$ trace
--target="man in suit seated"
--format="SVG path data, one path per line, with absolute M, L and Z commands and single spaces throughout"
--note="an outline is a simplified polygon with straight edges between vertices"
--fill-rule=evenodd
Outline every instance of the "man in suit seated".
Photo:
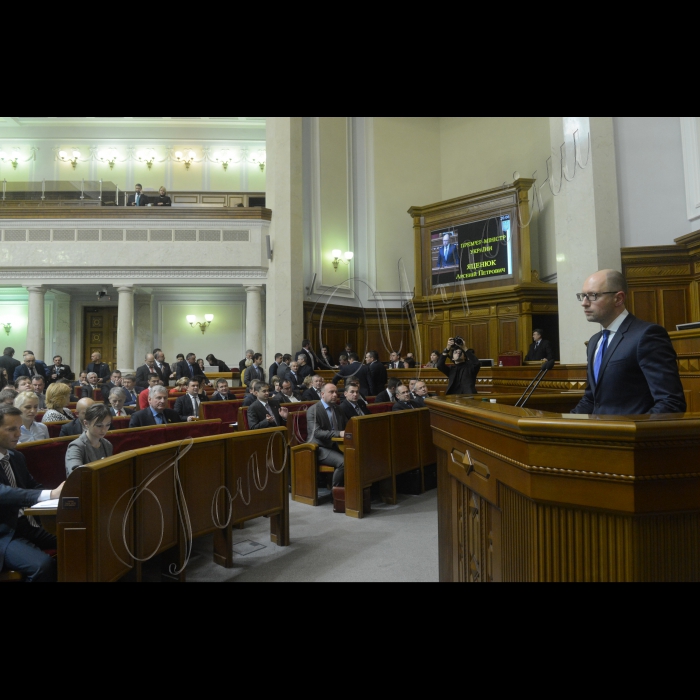
M 39 410 L 46 410 L 45 382 L 44 378 L 36 376 L 32 378 L 32 390 L 36 394 L 39 401 Z
M 257 392 L 257 388 L 260 382 L 258 380 L 254 380 L 248 387 L 248 393 L 245 397 L 243 401 L 243 407 L 249 407 L 257 401 L 257 397 L 256 392 Z
M 331 383 L 324 386 L 321 401 L 310 408 L 307 412 L 308 443 L 318 445 L 318 464 L 333 467 L 335 471 L 333 477 L 333 488 L 344 487 L 344 455 L 332 439 L 345 438 L 345 429 L 348 421 L 345 415 L 338 406 L 338 391 L 336 385 Z
M 550 361 L 554 359 L 553 351 L 550 342 L 544 339 L 544 331 L 537 329 L 533 332 L 533 343 L 530 347 L 528 353 L 525 358 L 525 362 Z
M 264 383 L 266 380 L 264 369 L 262 368 L 263 360 L 263 355 L 258 353 L 253 355 L 253 364 L 245 370 L 243 383 L 248 387 L 253 381 L 257 380 Z
M 125 406 L 139 408 L 139 398 L 135 383 L 136 381 L 135 375 L 127 375 L 122 378 L 122 390 L 124 391 L 126 398 Z
M 155 356 L 150 353 L 145 356 L 145 364 L 137 369 L 136 376 L 136 384 L 137 388 L 142 390 L 149 387 L 149 383 L 150 375 L 155 374 L 161 379 L 163 379 L 157 368 Z
M 342 378 L 346 383 L 349 379 L 353 379 L 360 383 L 361 393 L 365 397 L 370 395 L 369 374 L 369 367 L 360 363 L 358 355 L 352 352 L 348 357 L 349 362 L 348 366 L 342 367 L 340 369 L 332 381 L 336 386 Z
M 413 391 L 411 393 L 411 398 L 412 402 L 420 408 L 426 408 L 425 400 L 429 394 L 428 388 L 425 382 L 419 380 L 415 384 Z
M 32 378 L 36 376 L 45 378 L 45 374 L 41 371 L 37 365 L 36 359 L 34 355 L 29 354 L 25 356 L 23 364 L 15 368 L 13 380 L 15 382 L 22 377 Z
M 248 409 L 248 423 L 251 431 L 286 426 L 289 413 L 287 408 L 281 407 L 273 400 L 270 399 L 269 392 L 269 385 L 263 382 L 257 383 L 256 400 Z
M 303 384 L 303 379 L 300 374 L 300 369 L 297 362 L 292 362 L 285 378 L 288 381 L 292 384 L 292 388 L 295 394 L 297 393 L 300 395 L 305 390 Z
M 246 357 L 239 364 L 239 368 L 241 375 L 244 375 L 246 369 L 253 365 L 253 359 L 255 355 L 255 351 L 250 349 L 246 351 Z
M 686 412 L 687 406 L 678 366 L 677 355 L 667 332 L 663 327 L 641 321 L 629 313 L 626 307 L 628 284 L 619 271 L 605 270 L 592 275 L 583 285 L 583 293 L 578 296 L 588 321 L 603 326 L 603 331 L 593 336 L 588 346 L 588 386 L 583 399 L 571 413 L 589 415 L 622 415 L 677 414 Z
M 97 374 L 93 372 L 87 374 L 87 384 L 81 384 L 77 390 L 82 398 L 93 398 L 96 390 L 100 390 L 99 379 Z
M 325 381 L 321 376 L 315 375 L 312 378 L 312 386 L 303 393 L 301 399 L 302 402 L 315 402 L 321 400 L 322 391 Z
M 107 364 L 102 362 L 102 356 L 98 351 L 91 356 L 92 363 L 88 365 L 87 370 L 88 373 L 95 372 L 98 376 L 100 385 L 101 384 L 110 379 L 111 371 Z
M 191 422 L 199 420 L 201 404 L 207 400 L 206 395 L 203 397 L 199 394 L 200 388 L 200 383 L 198 379 L 193 379 L 189 381 L 187 393 L 176 401 L 174 410 L 179 415 L 182 422 Z
M 136 413 L 131 417 L 130 428 L 147 427 L 159 425 L 164 425 L 180 423 L 182 422 L 177 412 L 167 408 L 168 404 L 168 389 L 159 385 L 150 390 L 149 399 L 149 407 Z
M 128 196 L 127 206 L 146 207 L 149 203 L 149 199 L 147 195 L 143 194 L 143 188 L 141 184 L 136 184 L 135 189 L 135 194 Z
M 184 378 L 191 379 L 201 377 L 206 377 L 196 360 L 196 355 L 193 353 L 187 354 L 186 361 L 178 363 L 176 372 L 178 380 Z
M 396 369 L 404 369 L 404 363 L 400 353 L 398 352 L 392 352 L 390 358 L 390 362 L 389 369 L 393 370 Z
M 148 387 L 138 393 L 138 406 L 136 410 L 145 410 L 148 406 L 149 393 L 151 388 L 158 385 L 163 386 L 162 380 L 158 374 L 152 373 L 148 378 Z
M 216 402 L 227 401 L 231 401 L 235 400 L 231 392 L 230 387 L 227 380 L 223 379 L 219 379 L 217 382 L 217 390 L 212 396 L 210 400 Z
M 46 378 L 48 375 L 48 368 L 45 362 L 39 360 L 37 354 L 30 350 L 26 350 L 23 354 L 23 358 L 25 361 L 28 356 L 32 355 L 36 357 L 35 366 L 37 371 L 42 377 Z
M 376 396 L 382 392 L 388 383 L 388 375 L 386 367 L 379 361 L 379 353 L 375 351 L 369 351 L 365 358 L 365 362 L 368 368 L 369 396 Z
M 410 391 L 408 387 L 402 385 L 396 389 L 396 402 L 393 407 L 393 412 L 399 411 L 414 410 L 420 407 L 412 401 Z
M 345 392 L 345 400 L 340 404 L 340 409 L 346 417 L 348 421 L 355 417 L 371 415 L 367 404 L 360 395 L 360 388 L 359 383 L 351 381 L 346 385 Z
M 108 398 L 111 416 L 114 418 L 129 417 L 134 414 L 134 409 L 130 408 L 125 408 L 126 397 L 122 389 L 116 386 L 109 394 Z
M 281 391 L 273 397 L 279 404 L 290 403 L 300 403 L 301 401 L 299 397 L 294 392 L 292 383 L 288 380 L 284 380 L 281 384 Z
M 376 397 L 376 404 L 389 403 L 395 403 L 396 399 L 396 392 L 398 387 L 403 386 L 402 381 L 395 378 L 388 379 L 387 388 Z
M 24 575 L 28 582 L 53 582 L 56 578 L 56 562 L 42 550 L 57 550 L 57 538 L 43 530 L 35 520 L 24 515 L 24 510 L 45 501 L 59 499 L 63 488 L 63 484 L 53 491 L 41 489 L 27 470 L 25 457 L 15 450 L 19 441 L 22 422 L 22 412 L 12 407 L 5 407 L 0 410 L 0 571 L 15 571 Z
M 48 377 L 47 375 L 48 384 L 54 383 L 62 379 L 73 380 L 74 376 L 70 367 L 70 366 L 63 364 L 62 356 L 58 356 L 54 357 L 54 364 L 48 371 Z
M 103 384 L 101 388 L 104 402 L 107 405 L 109 405 L 109 397 L 114 388 L 122 389 L 122 374 L 118 369 L 112 372 L 109 381 Z
M 80 400 L 77 404 L 76 410 L 77 418 L 73 421 L 63 426 L 60 433 L 61 438 L 65 437 L 80 436 L 85 431 L 84 422 L 86 414 L 89 408 L 93 406 L 95 403 L 92 399 L 86 398 Z
M 459 266 L 459 254 L 457 246 L 451 243 L 451 237 L 448 233 L 443 236 L 443 245 L 439 252 L 437 266 L 440 269 Z

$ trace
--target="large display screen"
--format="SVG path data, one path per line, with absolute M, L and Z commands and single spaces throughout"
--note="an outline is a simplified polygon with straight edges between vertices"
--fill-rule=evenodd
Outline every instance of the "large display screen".
M 447 229 L 443 229 L 431 232 L 432 280 L 433 288 L 465 283 L 489 282 L 509 277 L 513 275 L 512 250 L 513 242 L 510 216 L 500 216 Z

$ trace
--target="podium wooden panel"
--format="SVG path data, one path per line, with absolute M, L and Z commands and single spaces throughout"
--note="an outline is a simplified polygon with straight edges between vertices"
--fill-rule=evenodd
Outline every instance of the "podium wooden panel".
M 452 397 L 429 401 L 434 439 L 438 452 L 439 490 L 440 572 L 442 582 L 599 582 L 700 581 L 700 470 L 696 461 L 700 444 L 700 415 L 625 417 L 571 416 Z

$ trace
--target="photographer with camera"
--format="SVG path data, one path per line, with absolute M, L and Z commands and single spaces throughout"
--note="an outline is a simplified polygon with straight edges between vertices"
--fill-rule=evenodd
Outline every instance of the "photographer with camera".
M 481 367 L 480 363 L 472 351 L 465 348 L 465 341 L 460 337 L 449 339 L 448 344 L 438 362 L 437 369 L 447 376 L 449 380 L 446 395 L 477 395 L 476 383 Z M 454 363 L 450 368 L 447 364 L 448 357 L 451 357 Z

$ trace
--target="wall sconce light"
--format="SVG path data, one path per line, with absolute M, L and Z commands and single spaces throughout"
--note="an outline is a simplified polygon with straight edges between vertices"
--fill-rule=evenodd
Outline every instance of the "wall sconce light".
M 233 159 L 232 158 L 229 151 L 227 150 L 220 153 L 216 154 L 215 159 L 214 157 L 215 162 L 222 164 L 224 171 L 227 171 L 229 166 Z
M 214 315 L 209 314 L 205 316 L 205 323 L 197 322 L 196 316 L 191 315 L 187 317 L 187 321 L 193 328 L 198 327 L 202 330 L 202 334 L 205 334 L 207 329 L 212 323 L 214 320 Z
M 146 163 L 149 170 L 151 170 L 155 161 L 157 160 L 157 155 L 154 149 L 147 149 L 138 153 L 138 161 Z
M 73 169 L 75 170 L 80 159 L 81 155 L 79 149 L 73 149 L 71 158 L 66 151 L 60 151 L 58 155 L 59 159 L 63 162 L 71 163 Z
M 334 258 L 333 265 L 336 272 L 337 272 L 341 262 L 349 266 L 351 261 L 354 259 L 354 253 L 350 252 L 347 252 L 343 254 L 341 250 L 335 250 L 331 252 Z
M 5 331 L 8 336 L 10 335 L 12 328 L 12 324 L 10 323 L 5 323 L 7 324 L 2 324 Z
M 4 151 L 0 152 L 0 162 L 6 162 L 10 163 L 15 170 L 17 169 L 21 155 L 19 151 L 15 149 L 12 154 L 12 157 L 5 153 Z
M 258 165 L 263 173 L 266 167 L 266 151 L 262 150 L 258 152 L 257 156 L 252 158 L 251 162 Z
M 178 162 L 184 162 L 186 169 L 189 170 L 191 166 L 192 162 L 194 162 L 196 158 L 196 154 L 190 150 L 186 155 L 181 152 L 176 152 L 175 157 Z
M 101 162 L 108 164 L 111 170 L 113 170 L 117 161 L 118 157 L 118 153 L 116 149 L 107 149 L 107 150 L 100 152 L 98 157 Z

